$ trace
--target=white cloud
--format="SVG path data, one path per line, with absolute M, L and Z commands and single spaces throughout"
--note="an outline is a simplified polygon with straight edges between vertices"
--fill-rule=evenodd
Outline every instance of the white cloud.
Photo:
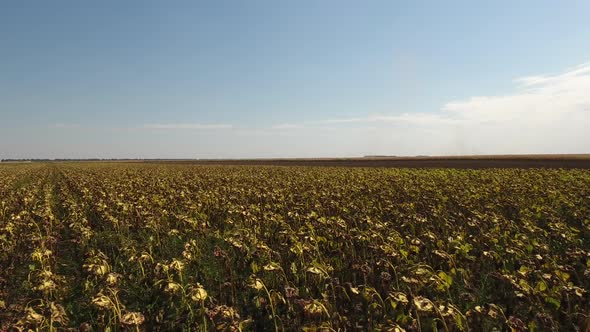
M 361 118 L 360 117 L 350 118 L 333 119 L 321 121 L 318 123 L 325 124 L 345 124 L 352 123 L 356 124 L 363 123 L 382 123 L 418 124 L 430 124 L 451 123 L 456 120 L 440 115 L 442 114 L 428 113 L 403 113 L 398 115 L 373 115 Z
M 405 113 L 397 115 L 374 115 L 361 118 L 354 118 L 334 119 L 323 121 L 325 123 L 371 123 L 369 122 L 424 124 L 458 124 L 473 125 L 479 123 L 488 123 L 508 124 L 513 125 L 514 121 L 539 122 L 553 121 L 575 112 L 585 112 L 590 111 L 590 62 L 557 75 L 541 75 L 518 78 L 514 81 L 519 84 L 515 94 L 495 96 L 477 96 L 464 100 L 452 101 L 442 106 L 441 111 L 434 113 Z
M 155 123 L 121 128 L 121 130 L 185 130 L 187 134 L 206 132 L 207 135 L 217 135 L 216 130 L 227 130 L 211 145 L 195 140 L 201 146 L 193 147 L 187 142 L 187 150 L 196 149 L 211 157 L 266 157 L 301 157 L 382 155 L 450 155 L 473 154 L 548 153 L 590 153 L 590 62 L 555 74 L 533 75 L 514 79 L 514 88 L 511 93 L 501 95 L 485 94 L 450 101 L 436 109 L 416 113 L 370 114 L 362 116 L 295 123 L 280 123 L 269 127 L 234 126 L 227 124 L 177 123 Z M 56 128 L 77 128 L 77 125 L 55 124 Z M 161 137 L 155 134 L 158 143 L 167 138 L 172 142 L 175 137 Z
M 555 122 L 567 122 L 572 115 L 590 115 L 590 64 L 586 64 L 557 75 L 533 76 L 520 78 L 515 81 L 521 84 L 516 93 L 504 96 L 474 97 L 467 100 L 450 102 L 443 106 L 443 110 L 455 119 L 484 122 L 493 122 L 513 126 L 517 124 L 527 128 L 534 124 L 555 124 Z
M 178 129 L 230 129 L 234 127 L 229 124 L 210 124 L 188 123 L 172 123 L 170 124 L 145 124 L 142 128 L 149 129 L 165 129 L 169 130 Z
M 280 124 L 272 126 L 272 129 L 276 129 L 280 130 L 285 129 L 299 129 L 303 128 L 303 125 L 299 124 L 285 123 L 281 124 Z
M 354 123 L 367 122 L 368 120 L 368 118 L 362 118 L 356 117 L 358 118 L 349 118 L 331 119 L 318 122 L 321 124 L 331 124 L 350 123 Z
M 529 76 L 516 79 L 515 81 L 521 84 L 526 87 L 529 86 L 536 86 L 545 85 L 561 81 L 562 82 L 565 80 L 590 74 L 590 62 L 588 62 L 577 66 L 568 70 L 563 73 L 556 75 L 541 75 Z
M 529 153 L 590 153 L 590 62 L 554 75 L 539 75 L 517 78 L 515 89 L 512 94 L 489 96 L 484 95 L 448 102 L 435 112 L 427 113 L 408 113 L 324 120 L 320 123 L 341 124 L 353 123 L 376 126 L 372 133 L 375 137 L 375 141 L 382 146 L 382 150 L 372 151 L 394 154 L 407 151 L 411 154 L 446 154 Z

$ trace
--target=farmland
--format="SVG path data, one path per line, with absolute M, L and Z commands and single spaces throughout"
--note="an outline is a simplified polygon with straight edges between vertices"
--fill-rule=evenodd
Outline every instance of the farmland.
M 35 163 L 0 165 L 0 329 L 62 330 L 68 328 L 120 331 L 215 330 L 298 330 L 483 331 L 494 330 L 533 331 L 590 329 L 590 171 L 578 169 L 410 169 L 204 165 L 153 163 Z
M 211 159 L 164 161 L 178 163 L 204 165 L 242 165 L 247 166 L 262 165 L 285 166 L 350 167 L 408 168 L 442 168 L 465 169 L 512 168 L 552 168 L 575 169 L 590 169 L 590 154 L 556 154 L 550 155 L 530 154 L 528 155 L 480 155 L 458 156 L 417 156 L 413 157 L 377 156 L 370 156 L 359 158 L 287 158 L 269 159 L 265 158 L 255 159 Z

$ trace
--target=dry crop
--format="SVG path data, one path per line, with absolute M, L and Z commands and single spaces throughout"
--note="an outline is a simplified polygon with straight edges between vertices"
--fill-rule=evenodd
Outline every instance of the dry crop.
M 118 331 L 163 330 L 296 330 L 475 331 L 496 329 L 517 331 L 590 330 L 590 170 L 427 170 L 127 164 L 54 164 L 0 165 L 0 329 L 57 331 L 68 328 Z

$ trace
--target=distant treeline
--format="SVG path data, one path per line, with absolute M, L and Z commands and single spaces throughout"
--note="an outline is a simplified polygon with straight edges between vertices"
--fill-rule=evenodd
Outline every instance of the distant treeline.
M 157 158 L 153 159 L 131 158 L 126 158 L 122 159 L 116 158 L 96 158 L 74 159 L 67 158 L 65 159 L 43 159 L 34 158 L 30 159 L 0 159 L 0 162 L 80 162 L 113 161 L 186 161 L 199 160 L 197 159 L 175 159 Z
M 393 155 L 364 155 L 363 158 L 395 158 L 399 156 Z
M 110 159 L 90 158 L 88 159 L 0 159 L 0 162 L 40 162 L 69 161 L 113 161 L 122 160 L 120 159 L 116 159 L 114 158 Z M 140 159 L 124 159 L 127 160 L 142 160 Z

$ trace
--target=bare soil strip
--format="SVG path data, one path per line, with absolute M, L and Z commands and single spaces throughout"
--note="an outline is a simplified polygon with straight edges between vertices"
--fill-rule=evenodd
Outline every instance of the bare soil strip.
M 232 159 L 204 160 L 170 161 L 157 161 L 162 162 L 186 163 L 202 165 L 264 165 L 287 166 L 311 166 L 334 167 L 374 167 L 397 168 L 445 168 L 468 169 L 501 168 L 553 168 L 576 169 L 590 169 L 590 155 L 520 155 L 516 156 L 505 155 L 501 156 L 467 156 L 445 157 L 378 157 L 356 158 L 284 159 Z

